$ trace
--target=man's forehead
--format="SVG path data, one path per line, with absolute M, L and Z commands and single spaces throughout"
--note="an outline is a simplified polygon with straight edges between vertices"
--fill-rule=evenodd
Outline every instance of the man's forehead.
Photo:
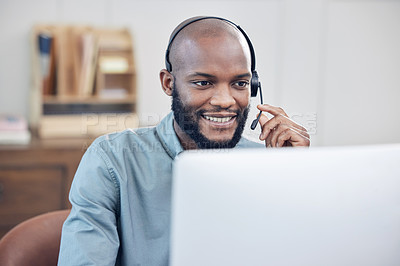
M 203 38 L 196 39 L 196 41 L 188 40 L 183 40 L 174 58 L 173 64 L 176 70 L 188 71 L 193 70 L 191 71 L 209 72 L 220 71 L 232 73 L 243 73 L 250 70 L 251 66 L 250 54 L 249 50 L 246 46 L 235 39 L 233 41 L 231 37 Z

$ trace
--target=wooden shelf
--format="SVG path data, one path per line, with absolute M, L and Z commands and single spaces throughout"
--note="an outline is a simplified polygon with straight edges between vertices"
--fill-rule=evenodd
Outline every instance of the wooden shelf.
M 135 73 L 133 69 L 128 69 L 127 71 L 121 72 L 106 71 L 102 71 L 102 74 L 109 75 L 134 75 Z
M 136 95 L 127 95 L 126 97 L 122 98 L 104 98 L 97 96 L 80 97 L 72 96 L 55 96 L 45 95 L 47 96 L 43 96 L 43 104 L 76 104 L 74 103 L 81 104 L 79 103 L 86 104 L 130 104 L 128 103 L 134 104 L 136 101 Z

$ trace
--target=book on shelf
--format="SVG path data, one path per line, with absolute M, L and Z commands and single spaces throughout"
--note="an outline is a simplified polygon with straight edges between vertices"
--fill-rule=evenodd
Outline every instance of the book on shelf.
M 57 27 L 54 27 L 54 33 L 56 37 L 56 43 L 57 71 L 57 96 L 66 96 L 75 94 L 76 82 L 76 78 L 74 74 L 73 55 L 73 43 L 72 28 L 68 26 L 61 26 Z
M 55 39 L 53 35 L 50 31 L 43 31 L 38 34 L 39 61 L 40 65 L 40 70 L 42 81 L 42 91 L 44 95 L 50 95 L 55 94 L 55 61 Z
M 24 117 L 18 115 L 6 114 L 0 114 L 0 144 L 4 145 L 5 144 L 11 145 L 12 144 L 27 144 L 30 142 L 31 136 L 30 132 L 28 128 L 27 123 Z
M 94 86 L 96 69 L 98 54 L 98 36 L 93 30 L 89 29 L 85 29 L 81 30 L 77 30 L 75 33 L 75 37 L 74 54 L 75 58 L 74 63 L 77 82 L 77 94 L 84 97 L 93 95 L 94 91 Z
M 93 94 L 98 52 L 98 38 L 95 31 L 89 27 L 57 26 L 47 26 L 39 29 L 36 37 L 38 39 L 37 52 L 37 66 L 40 70 L 43 81 L 43 95 L 56 95 L 61 97 L 70 96 L 89 96 Z

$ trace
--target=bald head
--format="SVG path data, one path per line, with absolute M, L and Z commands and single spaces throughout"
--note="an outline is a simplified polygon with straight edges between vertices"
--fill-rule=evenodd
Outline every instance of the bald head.
M 171 63 L 173 72 L 175 73 L 185 66 L 185 61 L 188 51 L 203 43 L 214 41 L 213 46 L 219 46 L 219 44 L 227 43 L 234 45 L 239 45 L 244 51 L 248 60 L 250 60 L 250 50 L 246 40 L 242 33 L 232 24 L 224 20 L 212 18 L 203 19 L 192 23 L 181 29 L 181 27 L 196 18 L 191 18 L 184 21 L 175 28 L 171 35 L 170 40 L 175 36 L 176 32 L 178 32 L 170 47 L 169 56 L 169 62 Z

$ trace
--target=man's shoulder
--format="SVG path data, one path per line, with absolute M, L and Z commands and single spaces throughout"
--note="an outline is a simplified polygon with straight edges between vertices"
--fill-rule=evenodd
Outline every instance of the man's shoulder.
M 103 135 L 95 139 L 89 148 L 100 148 L 104 150 L 119 148 L 123 148 L 136 147 L 142 145 L 147 145 L 158 141 L 157 139 L 155 127 L 147 127 L 149 128 L 128 129 L 118 132 L 111 133 Z

